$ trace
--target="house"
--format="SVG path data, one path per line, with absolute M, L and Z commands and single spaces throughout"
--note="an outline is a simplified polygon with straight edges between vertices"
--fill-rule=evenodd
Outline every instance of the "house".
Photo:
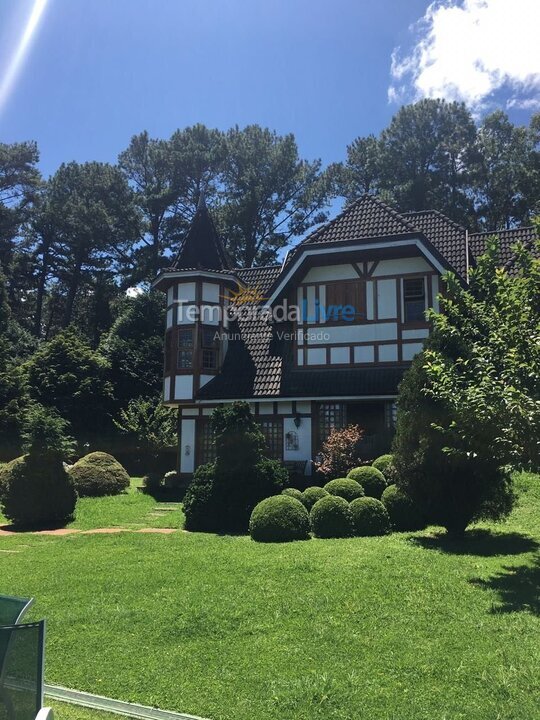
M 163 403 L 179 410 L 179 472 L 189 478 L 197 466 L 214 458 L 209 420 L 215 406 L 241 399 L 249 402 L 266 438 L 270 456 L 310 473 L 312 460 L 332 429 L 356 422 L 365 430 L 362 451 L 368 459 L 388 450 L 394 427 L 397 389 L 404 372 L 430 332 L 424 313 L 429 306 L 437 309 L 442 274 L 452 271 L 465 283 L 470 269 L 482 253 L 489 233 L 472 233 L 436 211 L 400 213 L 373 196 L 365 196 L 348 206 L 339 216 L 313 232 L 290 252 L 282 264 L 244 269 L 232 268 L 204 202 L 200 206 L 173 266 L 162 271 L 153 285 L 167 294 Z M 499 231 L 503 262 L 512 267 L 512 246 L 519 240 L 532 247 L 536 237 L 533 227 Z

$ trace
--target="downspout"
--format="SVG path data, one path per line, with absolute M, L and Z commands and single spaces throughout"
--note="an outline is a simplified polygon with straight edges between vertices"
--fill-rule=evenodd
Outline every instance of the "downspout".
M 467 228 L 465 231 L 465 239 L 466 261 L 466 278 L 467 286 L 469 283 L 469 268 L 470 270 L 469 263 L 469 232 Z

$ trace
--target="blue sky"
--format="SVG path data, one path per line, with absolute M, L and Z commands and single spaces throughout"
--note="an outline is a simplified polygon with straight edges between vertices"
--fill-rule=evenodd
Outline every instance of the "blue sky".
M 430 94 L 462 97 L 472 104 L 479 115 L 494 106 L 508 107 L 514 121 L 524 122 L 540 104 L 540 62 L 537 48 L 527 49 L 527 38 L 520 37 L 521 56 L 510 63 L 511 47 L 494 53 L 489 33 L 484 47 L 473 34 L 479 22 L 492 30 L 494 25 L 508 36 L 510 16 L 518 11 L 521 28 L 536 25 L 538 6 L 537 0 L 488 0 L 491 15 L 482 19 L 482 0 L 457 0 L 429 9 L 426 0 L 202 0 L 0 0 L 0 80 L 6 75 L 32 8 L 41 1 L 43 11 L 23 60 L 0 104 L 0 143 L 36 139 L 41 152 L 41 169 L 47 176 L 63 161 L 114 160 L 132 136 L 146 128 L 152 136 L 168 137 L 174 129 L 198 122 L 224 129 L 236 124 L 260 123 L 281 133 L 294 132 L 304 158 L 321 157 L 325 163 L 343 158 L 347 144 L 356 136 L 381 131 L 402 102 Z M 486 55 L 486 68 L 476 77 L 470 68 L 478 68 L 478 56 L 463 57 L 463 38 L 470 29 L 467 46 Z M 448 47 L 449 33 L 456 36 L 456 64 Z M 461 77 L 448 77 L 456 65 Z

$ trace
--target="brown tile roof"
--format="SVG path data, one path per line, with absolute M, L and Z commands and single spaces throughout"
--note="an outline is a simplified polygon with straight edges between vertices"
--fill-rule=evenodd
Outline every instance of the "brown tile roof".
M 299 247 L 308 244 L 350 241 L 356 241 L 371 238 L 381 238 L 396 235 L 410 234 L 415 231 L 415 227 L 396 211 L 388 205 L 372 195 L 364 195 L 350 205 L 334 219 L 316 230 L 300 243 Z
M 438 211 L 405 212 L 402 216 L 427 238 L 427 239 L 457 272 L 461 277 L 465 277 L 467 268 L 466 257 L 466 232 L 465 228 L 456 223 Z
M 500 256 L 502 265 L 510 271 L 515 260 L 515 254 L 513 251 L 513 246 L 520 242 L 533 252 L 534 256 L 538 256 L 538 252 L 535 245 L 537 238 L 537 233 L 533 226 L 524 227 L 488 232 L 474 233 L 469 235 L 469 246 L 473 261 L 485 252 L 487 239 L 492 236 L 497 236 L 499 240 Z

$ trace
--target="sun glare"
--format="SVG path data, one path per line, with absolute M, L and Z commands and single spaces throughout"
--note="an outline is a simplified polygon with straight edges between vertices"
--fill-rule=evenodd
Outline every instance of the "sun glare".
M 34 0 L 23 30 L 13 54 L 4 71 L 0 70 L 0 112 L 1 112 L 10 95 L 24 62 L 34 36 L 49 0 Z

